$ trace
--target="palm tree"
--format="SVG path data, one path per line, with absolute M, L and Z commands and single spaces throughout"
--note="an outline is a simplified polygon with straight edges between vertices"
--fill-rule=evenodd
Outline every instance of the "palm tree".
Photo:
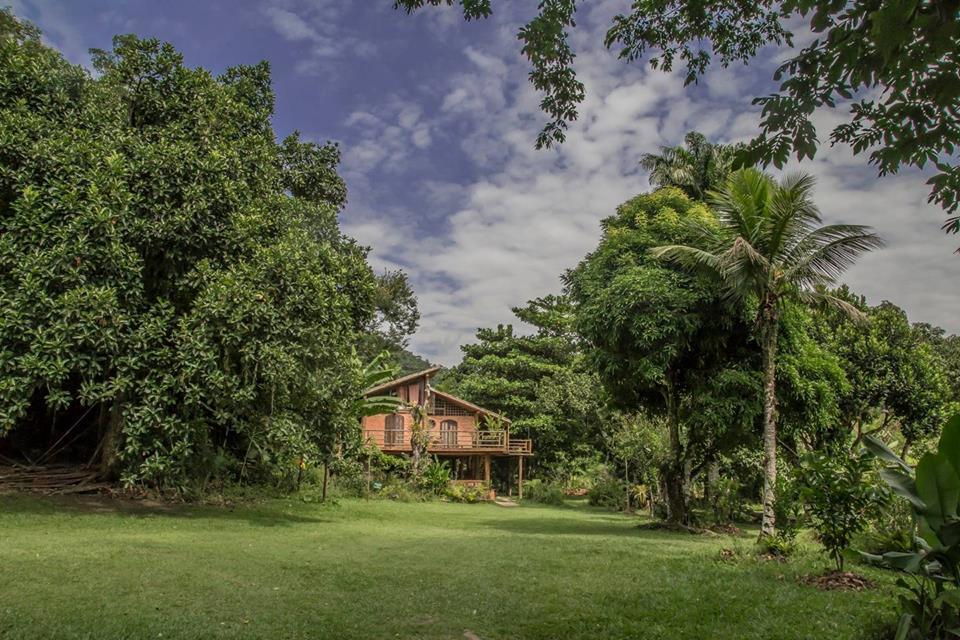
M 863 253 L 884 245 L 882 239 L 865 226 L 840 224 L 822 226 L 819 212 L 812 200 L 813 178 L 805 174 L 789 177 L 778 184 L 769 176 L 753 169 L 745 169 L 732 174 L 720 191 L 709 193 L 709 200 L 719 217 L 719 226 L 698 228 L 698 246 L 664 246 L 653 249 L 654 255 L 672 261 L 689 270 L 708 274 L 719 281 L 728 298 L 739 304 L 758 304 L 756 327 L 761 348 L 764 384 L 764 424 L 763 428 L 764 472 L 762 536 L 775 533 L 774 507 L 776 475 L 776 366 L 779 319 L 783 304 L 792 301 L 810 305 L 826 303 L 856 318 L 862 318 L 861 312 L 849 303 L 826 293 L 825 289 Z
M 684 139 L 684 146 L 672 147 L 661 147 L 659 154 L 645 153 L 638 162 L 642 168 L 650 172 L 649 182 L 656 187 L 674 186 L 683 190 L 687 195 L 696 200 L 703 200 L 708 191 L 722 184 L 732 171 L 734 157 L 740 145 L 723 145 L 710 143 L 703 134 L 694 131 L 687 133 Z

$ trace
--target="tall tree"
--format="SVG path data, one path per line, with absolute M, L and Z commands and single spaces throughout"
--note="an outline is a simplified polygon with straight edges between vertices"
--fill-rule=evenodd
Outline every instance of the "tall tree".
M 573 329 L 573 306 L 565 296 L 549 295 L 528 302 L 525 306 L 512 309 L 518 319 L 534 327 L 534 332 L 520 334 L 510 325 L 479 329 L 476 343 L 463 345 L 464 360 L 447 373 L 440 383 L 445 388 L 471 401 L 506 415 L 512 420 L 512 431 L 533 438 L 538 453 L 535 465 L 550 464 L 559 452 L 572 452 L 579 444 L 591 445 L 597 434 L 598 413 L 603 405 L 603 399 L 597 391 L 597 380 L 584 362 Z
M 776 425 L 776 373 L 778 332 L 783 306 L 788 300 L 810 305 L 827 303 L 856 317 L 863 315 L 852 305 L 821 290 L 828 286 L 863 253 L 882 246 L 882 240 L 866 226 L 841 224 L 821 226 L 821 216 L 812 199 L 813 178 L 803 175 L 788 177 L 781 184 L 757 170 L 745 169 L 733 174 L 721 191 L 712 194 L 710 202 L 720 218 L 720 225 L 702 225 L 696 245 L 669 244 L 654 248 L 652 252 L 656 257 L 679 265 L 691 272 L 707 274 L 721 283 L 730 299 L 756 310 L 757 338 L 761 348 L 764 383 L 764 415 L 763 426 L 764 475 L 762 535 L 773 535 L 775 528 L 774 502 L 775 498 L 777 440 Z
M 865 0 L 838 2 L 827 0 L 634 0 L 628 11 L 615 16 L 603 42 L 628 62 L 646 59 L 652 68 L 672 72 L 675 63 L 686 65 L 686 84 L 696 83 L 716 58 L 722 66 L 750 62 L 768 45 L 793 47 L 794 29 L 812 32 L 816 37 L 790 55 L 777 69 L 773 79 L 781 84 L 777 93 L 753 99 L 762 106 L 761 131 L 743 158 L 746 165 L 771 162 L 780 168 L 793 152 L 799 160 L 813 157 L 821 143 L 812 117 L 819 108 L 836 108 L 849 100 L 849 118 L 832 129 L 830 142 L 848 144 L 856 154 L 865 153 L 881 175 L 896 173 L 902 166 L 935 167 L 939 172 L 927 181 L 932 186 L 929 199 L 953 214 L 960 205 L 960 168 L 955 151 L 960 141 L 960 85 L 955 74 L 960 62 L 960 14 L 956 1 L 923 0 L 908 2 Z M 531 63 L 530 82 L 544 95 L 540 105 L 549 120 L 537 139 L 538 148 L 563 141 L 569 123 L 578 117 L 578 107 L 585 97 L 585 88 L 574 70 L 575 54 L 569 42 L 577 9 L 584 0 L 542 0 L 535 15 L 518 32 L 522 53 Z M 394 0 L 394 6 L 411 12 L 428 5 L 460 5 L 467 21 L 492 16 L 494 0 Z M 943 227 L 952 233 L 960 232 L 960 216 L 952 216 Z
M 271 125 L 274 100 L 268 64 L 232 67 L 219 76 L 183 65 L 182 56 L 169 44 L 127 36 L 115 37 L 112 51 L 94 51 L 95 76 L 44 45 L 35 29 L 0 11 L 0 371 L 0 434 L 26 455 L 53 455 L 60 443 L 76 442 L 74 459 L 100 459 L 105 470 L 129 483 L 175 484 L 206 473 L 218 459 L 247 479 L 256 471 L 265 479 L 295 468 L 293 460 L 317 452 L 332 433 L 357 426 L 350 409 L 362 381 L 353 345 L 372 312 L 373 276 L 361 247 L 340 232 L 337 215 L 347 192 L 337 172 L 338 149 L 304 142 L 293 135 L 279 145 Z
M 846 431 L 853 434 L 854 446 L 858 446 L 865 435 L 883 433 L 883 439 L 889 439 L 898 430 L 901 444 L 901 457 L 905 457 L 910 446 L 917 441 L 934 434 L 946 417 L 951 396 L 946 362 L 922 332 L 910 325 L 905 311 L 887 301 L 873 307 L 868 306 L 863 297 L 854 295 L 844 287 L 834 293 L 861 310 L 869 318 L 869 323 L 856 323 L 832 309 L 819 310 L 816 326 L 820 341 L 837 356 L 850 384 L 840 398 Z
M 703 134 L 694 131 L 686 134 L 683 146 L 671 147 L 661 147 L 659 154 L 645 153 L 641 158 L 639 165 L 649 172 L 651 184 L 656 187 L 674 186 L 679 188 L 694 200 L 703 200 L 708 192 L 723 184 L 733 169 L 734 158 L 738 149 L 738 145 L 723 145 L 710 143 Z
M 682 524 L 690 520 L 686 491 L 699 435 L 690 431 L 698 425 L 695 416 L 706 415 L 699 403 L 710 396 L 725 399 L 745 396 L 703 393 L 706 388 L 727 383 L 738 387 L 737 376 L 723 374 L 730 366 L 740 366 L 736 337 L 743 334 L 740 313 L 723 303 L 713 283 L 652 256 L 649 249 L 668 243 L 694 243 L 699 236 L 698 228 L 718 225 L 715 217 L 704 204 L 693 201 L 677 188 L 667 188 L 631 199 L 619 207 L 616 214 L 602 221 L 603 236 L 598 246 L 564 277 L 570 294 L 576 305 L 576 327 L 587 343 L 586 354 L 617 407 L 627 413 L 648 410 L 666 419 L 668 455 L 660 471 L 669 519 Z M 729 415 L 718 407 L 715 416 Z
M 374 281 L 374 314 L 366 324 L 364 333 L 357 346 L 358 353 L 362 361 L 368 361 L 385 351 L 389 354 L 391 361 L 400 367 L 401 375 L 430 367 L 430 363 L 407 351 L 410 336 L 415 332 L 419 324 L 420 316 L 418 301 L 407 274 L 400 269 L 384 271 L 376 275 Z

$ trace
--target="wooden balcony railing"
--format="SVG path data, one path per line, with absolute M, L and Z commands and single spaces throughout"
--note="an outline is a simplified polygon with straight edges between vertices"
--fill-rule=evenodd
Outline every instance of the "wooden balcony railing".
M 453 430 L 448 431 L 432 430 L 429 435 L 428 452 L 476 452 L 507 453 L 517 455 L 528 455 L 532 453 L 532 441 L 526 440 L 511 439 L 505 430 Z M 384 451 L 411 451 L 410 441 L 411 435 L 410 429 L 364 429 L 364 441 L 374 443 Z
M 532 454 L 532 440 L 528 439 L 517 439 L 509 438 L 508 443 L 507 452 L 511 454 L 522 455 L 528 455 Z

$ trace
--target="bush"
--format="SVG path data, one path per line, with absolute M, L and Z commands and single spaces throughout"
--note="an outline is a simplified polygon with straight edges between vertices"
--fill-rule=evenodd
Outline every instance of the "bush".
M 618 510 L 622 509 L 625 504 L 626 489 L 623 482 L 608 476 L 596 481 L 588 492 L 588 502 L 592 505 Z
M 793 471 L 787 468 L 783 468 L 777 477 L 775 509 L 776 531 L 773 536 L 762 536 L 757 543 L 761 552 L 784 558 L 790 557 L 795 552 L 797 547 L 796 538 L 802 522 L 803 510 L 803 505 L 800 499 L 800 486 Z
M 900 499 L 889 499 L 877 511 L 875 517 L 870 520 L 865 530 L 858 539 L 855 548 L 871 554 L 880 554 L 891 551 L 898 552 L 910 552 L 915 548 L 913 539 L 915 524 L 912 512 L 908 502 Z
M 483 486 L 469 486 L 462 484 L 454 483 L 456 484 L 449 485 L 444 494 L 449 499 L 454 502 L 458 502 L 474 504 L 486 500 L 489 493 L 489 487 Z
M 547 482 L 537 479 L 527 481 L 524 486 L 524 500 L 536 503 L 559 506 L 564 504 L 565 494 L 564 490 L 559 484 L 552 482 Z
M 891 490 L 911 503 L 918 530 L 917 546 L 909 552 L 890 551 L 881 555 L 864 554 L 871 560 L 910 575 L 911 581 L 901 578 L 896 583 L 908 593 L 900 596 L 901 615 L 896 637 L 913 640 L 956 638 L 960 621 L 960 539 L 957 515 L 960 508 L 960 419 L 960 414 L 951 419 L 943 429 L 936 452 L 925 452 L 914 469 L 873 436 L 864 438 L 865 447 L 887 465 L 880 474 Z
M 880 494 L 878 490 L 864 478 L 873 463 L 867 455 L 831 455 L 814 453 L 807 456 L 799 472 L 800 494 L 810 514 L 812 524 L 819 540 L 835 563 L 838 571 L 842 571 L 844 566 L 843 554 L 849 548 L 852 538 L 864 528 L 870 514 L 876 510 Z
M 442 495 L 446 491 L 450 484 L 451 474 L 449 462 L 445 461 L 439 461 L 435 458 L 423 466 L 418 483 L 419 489 L 435 495 Z
M 742 504 L 739 493 L 741 484 L 734 478 L 719 478 L 712 487 L 711 504 L 713 516 L 716 523 L 727 524 L 734 522 L 740 515 Z

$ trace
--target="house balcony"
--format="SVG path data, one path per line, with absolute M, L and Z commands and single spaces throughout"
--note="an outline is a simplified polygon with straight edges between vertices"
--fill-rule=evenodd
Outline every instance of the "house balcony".
M 464 430 L 462 431 L 431 431 L 427 448 L 428 453 L 455 455 L 490 454 L 498 455 L 527 456 L 532 455 L 532 440 L 511 438 L 507 430 Z M 410 428 L 403 429 L 364 429 L 364 441 L 375 444 L 383 451 L 389 453 L 412 453 Z

